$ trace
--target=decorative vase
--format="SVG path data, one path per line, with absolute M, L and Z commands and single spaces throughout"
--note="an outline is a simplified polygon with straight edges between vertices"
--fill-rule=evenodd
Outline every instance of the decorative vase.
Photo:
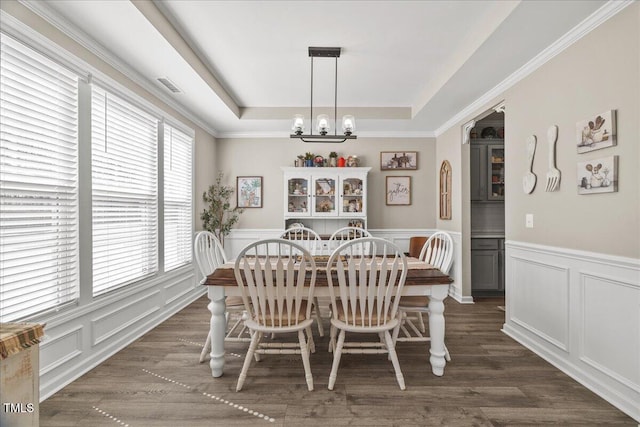
M 314 166 L 314 162 L 313 159 L 309 159 L 305 160 L 305 166 L 308 167 L 312 167 Z
M 335 157 L 330 157 L 329 160 L 329 166 L 332 167 L 336 167 L 337 165 L 337 158 Z
M 337 163 L 338 167 L 345 167 L 346 161 L 344 157 L 340 157 L 339 159 L 338 157 Z

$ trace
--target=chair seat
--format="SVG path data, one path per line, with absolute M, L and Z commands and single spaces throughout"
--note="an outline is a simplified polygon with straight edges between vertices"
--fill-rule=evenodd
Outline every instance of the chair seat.
M 425 296 L 404 296 L 400 298 L 399 306 L 402 307 L 423 308 L 427 308 L 429 303 L 429 298 Z
M 267 308 L 264 318 L 262 315 L 258 320 L 258 316 L 253 316 L 253 320 L 258 323 L 263 324 L 263 322 L 266 322 L 268 326 L 272 326 L 272 321 L 276 320 L 276 324 L 279 319 L 282 319 L 282 324 L 285 324 L 288 318 L 288 311 L 286 307 L 284 307 L 281 317 L 278 311 L 278 307 L 276 307 L 275 319 Z M 306 315 L 308 300 L 301 300 L 300 303 L 300 307 L 297 318 L 297 322 L 301 322 L 307 319 Z
M 336 304 L 336 311 L 337 319 L 345 323 L 350 324 L 362 324 L 363 315 L 362 315 L 359 304 L 356 308 L 355 319 L 353 313 L 349 307 L 348 318 L 345 314 L 344 309 L 342 304 Z M 379 323 L 383 323 L 382 321 L 378 322 L 377 308 L 377 304 L 374 303 L 373 309 L 373 313 L 371 319 L 372 324 L 376 325 Z M 386 321 L 388 322 L 392 320 L 391 316 L 386 312 Z

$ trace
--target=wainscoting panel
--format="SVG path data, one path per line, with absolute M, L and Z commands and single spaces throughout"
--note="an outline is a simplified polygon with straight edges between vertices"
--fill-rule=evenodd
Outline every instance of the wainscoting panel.
M 635 419 L 640 422 L 640 324 L 640 260 L 519 242 L 507 241 L 506 246 L 506 320 L 503 331 Z
M 569 269 L 561 266 L 554 266 L 513 256 L 513 280 L 517 280 L 519 292 L 513 293 L 509 300 L 511 319 L 522 327 L 527 329 L 564 351 L 568 351 L 569 321 Z
M 581 272 L 582 310 L 582 316 L 584 327 L 580 338 L 581 346 L 579 354 L 582 361 L 605 374 L 640 391 L 640 369 L 638 369 L 640 350 L 640 292 L 632 284 L 601 276 Z M 628 334 L 619 333 L 627 330 Z
M 93 368 L 204 294 L 207 288 L 196 283 L 193 264 L 189 264 L 176 270 L 96 298 L 87 304 L 69 307 L 34 320 L 41 323 L 46 323 L 45 338 L 40 346 L 40 401 L 44 400 L 57 391 Z

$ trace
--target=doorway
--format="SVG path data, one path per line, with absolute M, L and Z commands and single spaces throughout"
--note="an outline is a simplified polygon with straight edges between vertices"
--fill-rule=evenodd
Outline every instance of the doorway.
M 475 125 L 470 132 L 470 218 L 471 240 L 471 294 L 474 299 L 480 297 L 504 296 L 505 288 L 504 242 L 505 238 L 505 160 L 504 138 L 505 128 L 504 112 L 489 111 L 477 118 Z

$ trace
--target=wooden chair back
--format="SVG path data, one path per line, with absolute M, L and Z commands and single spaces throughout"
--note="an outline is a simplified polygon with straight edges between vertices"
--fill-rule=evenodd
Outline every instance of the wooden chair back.
M 441 231 L 433 234 L 429 238 L 425 243 L 422 248 L 419 258 L 440 269 L 443 273 L 447 274 L 451 268 L 453 257 L 453 241 L 450 235 L 445 232 Z
M 306 319 L 310 319 L 314 290 L 316 274 L 316 264 L 310 252 L 297 243 L 282 239 L 265 239 L 251 244 L 244 248 L 238 256 L 235 265 L 235 277 L 240 288 L 246 311 L 251 313 L 251 318 L 260 325 L 269 328 L 283 328 L 295 326 Z
M 304 227 L 291 227 L 283 232 L 280 236 L 280 238 L 294 242 L 302 246 L 306 249 L 313 255 L 317 255 L 321 244 L 321 238 L 314 230 Z
M 201 273 L 205 277 L 214 272 L 217 267 L 227 262 L 227 258 L 223 248 L 220 242 L 213 233 L 206 231 L 201 231 L 196 236 L 194 242 L 194 251 L 196 262 Z
M 332 311 L 334 318 L 347 324 L 351 327 L 364 329 L 383 326 L 396 318 L 400 296 L 407 276 L 407 264 L 406 257 L 395 244 L 380 238 L 366 237 L 349 241 L 339 246 L 330 256 L 327 267 L 327 276 L 332 307 L 336 307 Z M 375 256 L 365 256 L 355 253 L 353 247 L 362 244 L 370 245 L 372 252 Z

